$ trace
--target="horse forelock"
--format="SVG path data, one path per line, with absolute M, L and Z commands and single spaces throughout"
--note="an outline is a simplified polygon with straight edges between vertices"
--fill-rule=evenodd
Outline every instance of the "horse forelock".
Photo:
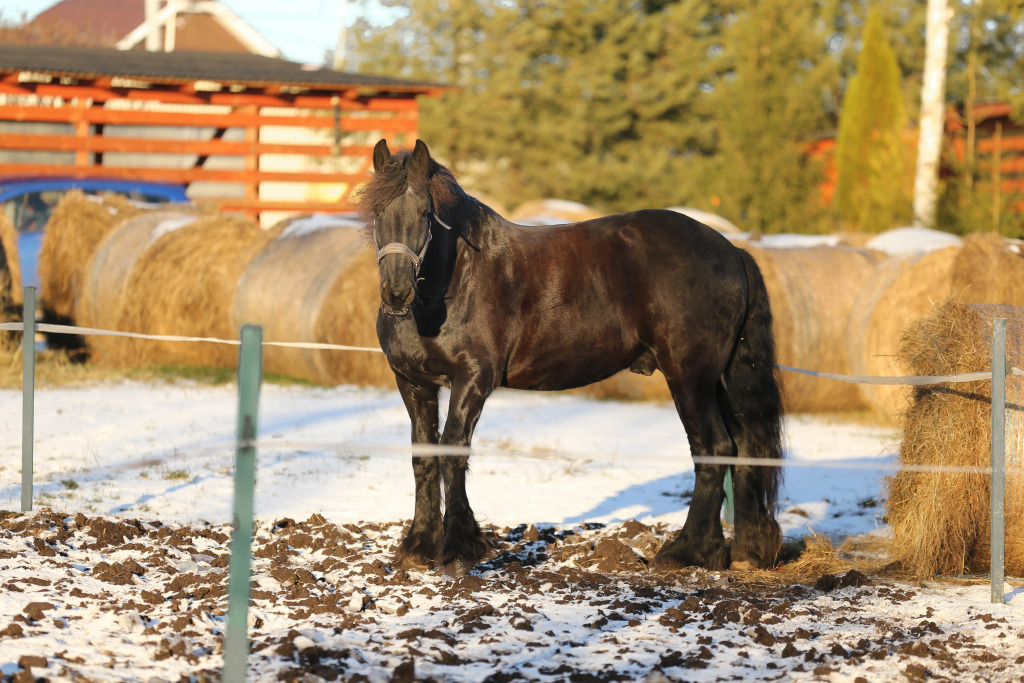
M 360 213 L 365 224 L 364 234 L 372 240 L 373 223 L 374 217 L 379 214 L 392 202 L 407 191 L 416 194 L 429 194 L 435 211 L 448 214 L 458 209 L 465 195 L 452 174 L 447 168 L 431 159 L 428 174 L 414 173 L 408 167 L 412 152 L 400 151 L 393 155 L 390 164 L 372 177 L 352 198 L 353 205 Z

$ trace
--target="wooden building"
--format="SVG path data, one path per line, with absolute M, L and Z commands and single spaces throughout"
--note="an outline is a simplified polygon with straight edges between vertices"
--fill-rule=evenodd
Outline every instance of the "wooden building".
M 418 97 L 438 95 L 442 89 L 432 84 L 341 72 L 249 53 L 153 52 L 83 47 L 0 46 L 0 176 L 59 175 L 63 176 L 134 178 L 186 184 L 192 197 L 216 199 L 224 209 L 260 216 L 265 224 L 291 212 L 344 210 L 344 198 L 368 177 L 373 143 L 383 137 L 396 147 L 413 145 L 418 131 Z

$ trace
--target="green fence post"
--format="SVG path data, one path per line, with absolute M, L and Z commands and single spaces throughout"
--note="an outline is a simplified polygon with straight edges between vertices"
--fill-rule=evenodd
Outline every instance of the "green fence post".
M 229 565 L 228 606 L 227 628 L 224 643 L 224 666 L 221 679 L 226 683 L 242 683 L 246 680 L 247 658 L 249 647 L 247 632 L 247 620 L 251 589 L 251 549 L 253 533 L 255 466 L 258 408 L 258 402 L 262 371 L 262 326 L 245 325 L 242 329 L 238 368 L 239 402 L 233 529 Z
M 36 288 L 32 286 L 24 286 L 22 351 L 23 355 L 23 403 L 21 512 L 32 511 L 34 454 L 34 391 L 35 369 L 35 298 Z
M 1005 602 L 1004 590 L 1005 516 L 1005 416 L 1006 394 L 1006 346 L 1007 320 L 1003 318 L 993 319 L 992 372 L 992 398 L 991 402 L 992 428 L 991 459 L 991 510 L 990 543 L 991 555 L 990 559 L 991 597 L 992 602 L 1001 604 Z
M 723 484 L 725 496 L 724 505 L 723 518 L 726 524 L 730 525 L 734 525 L 735 511 L 734 490 L 732 476 L 732 467 L 728 467 L 725 476 Z

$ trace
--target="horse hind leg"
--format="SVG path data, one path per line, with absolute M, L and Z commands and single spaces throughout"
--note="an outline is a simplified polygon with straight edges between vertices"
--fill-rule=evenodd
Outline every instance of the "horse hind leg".
M 731 549 L 731 558 L 736 568 L 770 568 L 774 565 L 781 547 L 781 530 L 773 514 L 771 501 L 775 501 L 777 481 L 776 473 L 765 466 L 736 465 L 733 469 L 733 478 L 735 513 L 735 536 Z M 737 446 L 737 455 L 742 458 L 751 458 L 756 456 L 752 435 L 734 409 L 725 388 L 719 390 L 719 403 L 728 428 Z
M 714 570 L 726 569 L 730 563 L 730 553 L 726 544 L 721 523 L 721 508 L 724 496 L 723 483 L 726 469 L 725 465 L 695 464 L 695 485 L 690 507 L 683 528 L 677 536 L 660 549 L 652 564 L 654 569 L 663 571 L 692 566 L 699 566 Z M 695 383 L 669 379 L 669 387 L 687 436 L 693 456 L 705 455 L 730 456 L 734 454 L 734 446 L 715 400 L 714 382 L 706 381 Z

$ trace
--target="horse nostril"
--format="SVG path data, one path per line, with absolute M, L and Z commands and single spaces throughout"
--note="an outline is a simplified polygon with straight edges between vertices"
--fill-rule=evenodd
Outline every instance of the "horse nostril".
M 383 284 L 380 290 L 381 297 L 381 301 L 389 308 L 396 311 L 405 311 L 415 298 L 415 291 L 412 287 L 394 288 Z

